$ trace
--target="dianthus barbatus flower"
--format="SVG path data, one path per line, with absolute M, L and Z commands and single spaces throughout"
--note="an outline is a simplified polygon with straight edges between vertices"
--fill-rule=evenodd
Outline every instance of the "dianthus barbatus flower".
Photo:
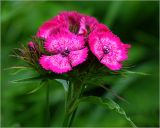
M 50 70 L 57 73 L 63 73 L 72 70 L 72 68 L 85 61 L 87 57 L 88 48 L 86 47 L 85 46 L 85 38 L 88 33 L 88 30 L 92 30 L 96 23 L 97 24 L 99 23 L 98 22 L 95 18 L 78 13 L 73 11 L 74 12 L 62 12 L 58 15 L 50 20 L 44 23 L 39 29 L 39 30 L 36 35 L 40 37 L 45 39 L 45 49 L 53 55 L 49 56 L 45 55 L 42 56 L 39 61 L 42 67 L 47 70 Z
M 122 43 L 120 39 L 110 31 L 107 27 L 102 24 L 98 24 L 95 29 L 89 36 L 89 45 L 90 49 L 94 55 L 98 58 L 99 61 L 110 69 L 113 70 L 119 70 L 122 66 L 121 62 L 127 59 L 128 58 L 127 53 L 128 55 L 128 48 L 130 48 L 130 46 L 131 45 Z
M 45 44 L 45 49 L 53 55 L 47 56 L 49 55 L 44 55 L 40 58 L 39 62 L 44 69 L 52 71 L 56 73 L 64 73 L 68 71 L 72 70 L 72 68 L 85 61 L 87 57 L 88 48 L 86 46 L 85 48 L 85 43 L 83 37 L 75 35 L 76 34 L 70 33 L 62 32 L 55 35 L 50 36 L 50 38 L 47 38 Z
M 67 12 L 65 11 L 56 16 L 42 25 L 36 35 L 40 37 L 45 39 L 45 49 L 52 54 L 51 56 L 43 55 L 40 59 L 40 63 L 44 69 L 53 71 L 54 72 L 59 73 L 63 73 L 72 70 L 73 67 L 76 66 L 86 60 L 88 48 L 87 48 L 85 43 L 89 43 L 89 47 L 93 54 L 98 58 L 100 62 L 112 70 L 119 70 L 122 66 L 121 62 L 127 59 L 128 58 L 127 53 L 128 55 L 128 49 L 131 46 L 127 44 L 123 44 L 120 39 L 109 30 L 109 28 L 104 25 L 99 23 L 94 17 L 92 17 L 72 11 L 71 12 Z

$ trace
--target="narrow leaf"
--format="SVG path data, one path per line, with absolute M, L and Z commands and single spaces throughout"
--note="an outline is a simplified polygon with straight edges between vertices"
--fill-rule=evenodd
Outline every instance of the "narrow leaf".
M 131 74 L 144 75 L 151 75 L 151 74 L 140 72 L 127 71 L 124 72 L 130 74 Z
M 118 113 L 124 116 L 125 119 L 135 128 L 136 128 L 136 126 L 126 114 L 124 110 L 121 108 L 120 107 L 117 103 L 115 103 L 112 99 L 106 98 L 105 99 L 100 97 L 94 96 L 87 96 L 89 97 L 85 97 L 81 98 L 79 102 L 90 102 L 96 104 L 101 105 L 108 109 L 108 108 L 112 110 L 114 110 Z
M 27 69 L 31 67 L 21 66 L 15 66 L 13 67 L 5 68 L 4 70 L 17 69 Z
M 32 69 L 31 67 L 21 66 L 17 66 L 13 67 L 3 69 L 5 70 L 13 70 L 11 69 L 16 70 L 11 74 L 14 75 L 15 75 L 20 72 L 25 70 Z
M 44 84 L 44 82 L 41 82 L 39 86 L 27 93 L 27 94 L 31 94 L 39 90 Z
M 66 80 L 60 79 L 54 79 L 57 81 L 62 84 L 66 92 L 68 91 L 68 84 Z
M 113 95 L 120 100 L 124 101 L 125 103 L 129 104 L 129 102 L 125 99 L 117 94 L 112 90 L 102 85 L 98 85 L 100 86 L 105 89 L 105 90 L 109 92 Z
M 14 83 L 27 82 L 36 80 L 40 80 L 44 77 L 40 76 L 35 76 L 37 77 L 33 77 L 21 79 L 12 81 L 10 82 Z

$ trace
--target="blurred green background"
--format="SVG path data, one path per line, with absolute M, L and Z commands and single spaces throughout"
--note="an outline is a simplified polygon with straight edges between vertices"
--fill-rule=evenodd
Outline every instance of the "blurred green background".
M 9 56 L 14 48 L 20 47 L 21 43 L 26 44 L 37 31 L 38 27 L 45 21 L 51 18 L 61 11 L 68 10 L 74 10 L 96 17 L 101 22 L 107 25 L 114 33 L 120 37 L 123 42 L 130 43 L 132 47 L 129 52 L 129 60 L 126 62 L 132 67 L 128 70 L 147 73 L 152 75 L 145 75 L 130 74 L 126 77 L 115 77 L 111 79 L 106 78 L 106 86 L 112 88 L 114 92 L 126 99 L 129 103 L 129 104 L 117 99 L 112 93 L 104 91 L 100 88 L 94 88 L 88 93 L 101 96 L 106 96 L 112 98 L 122 106 L 126 112 L 137 126 L 149 127 L 158 127 L 159 125 L 158 121 L 159 115 L 158 91 L 159 69 L 159 22 L 159 5 L 158 1 L 100 1 L 95 1 L 59 2 L 48 1 L 34 2 L 30 1 L 26 2 L 11 2 L 1 2 L 1 58 L 2 66 L 1 64 L 2 106 L 2 127 L 44 126 L 46 117 L 45 106 L 45 87 L 43 87 L 35 93 L 31 94 L 26 94 L 39 85 L 39 81 L 33 82 L 31 83 L 27 82 L 15 84 L 10 82 L 16 79 L 25 78 L 35 74 L 34 72 L 30 71 L 15 72 L 14 70 L 6 70 L 6 68 L 17 65 L 22 65 L 22 62 Z M 84 103 L 79 106 L 76 120 L 72 126 L 85 126 L 114 127 L 118 126 L 123 127 L 129 126 L 125 119 L 113 111 L 107 110 L 97 105 Z M 63 120 L 64 106 L 64 90 L 60 83 L 54 81 L 50 81 L 50 113 L 51 117 L 50 126 L 60 126 Z

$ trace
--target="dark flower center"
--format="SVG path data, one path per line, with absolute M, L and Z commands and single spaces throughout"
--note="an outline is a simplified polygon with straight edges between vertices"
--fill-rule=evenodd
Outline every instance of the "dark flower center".
M 69 30 L 74 33 L 77 34 L 79 29 L 79 25 L 77 24 L 72 25 L 74 24 L 70 24 Z
M 70 52 L 67 48 L 65 51 L 60 54 L 64 57 L 65 57 L 69 55 Z
M 108 54 L 110 51 L 109 47 L 108 46 L 104 46 L 103 49 L 104 54 Z
M 70 27 L 69 25 L 69 30 L 74 33 L 77 34 L 80 27 L 80 23 L 73 18 L 74 17 L 69 17 L 69 23 Z

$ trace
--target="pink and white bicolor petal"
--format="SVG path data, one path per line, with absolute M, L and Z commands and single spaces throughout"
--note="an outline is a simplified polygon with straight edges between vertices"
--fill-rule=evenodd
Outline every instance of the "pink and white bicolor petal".
M 46 22 L 41 26 L 36 34 L 37 37 L 45 38 L 45 39 L 49 37 L 50 35 L 59 31 L 59 29 L 66 28 L 67 28 L 67 23 L 64 18 L 64 17 L 58 15 L 58 16 L 55 17 Z
M 50 70 L 54 72 L 59 74 L 67 72 L 71 70 L 72 70 L 72 69 L 67 57 L 62 57 L 62 55 L 60 54 L 56 54 L 58 55 L 48 56 L 44 56 L 40 58 L 39 62 L 42 67 L 47 70 Z
M 79 50 L 75 51 L 71 51 L 68 57 L 69 60 L 72 66 L 73 67 L 74 67 L 82 63 L 87 59 L 88 53 L 88 48 L 86 48 Z
M 76 36 L 75 34 L 71 33 L 70 39 L 67 44 L 66 46 L 70 49 L 69 50 L 73 51 L 71 50 L 78 50 L 84 48 L 85 44 L 84 37 L 80 36 Z
M 65 33 L 61 33 L 54 35 L 53 35 L 46 40 L 45 45 L 46 50 L 52 53 L 58 53 L 62 52 L 67 49 L 71 51 L 76 50 L 78 50 L 84 48 L 85 42 L 84 43 L 84 38 L 82 36 L 78 36 L 72 33 L 68 33 L 64 32 Z
M 55 26 L 57 25 L 53 22 L 49 20 L 50 21 L 45 22 L 39 29 L 36 35 L 37 37 L 46 38 L 50 35 L 51 31 L 53 31 L 54 27 Z
M 91 33 L 89 37 L 89 47 L 92 52 L 99 60 L 102 59 L 103 55 L 104 55 L 103 50 L 103 45 L 101 44 L 99 36 L 98 37 L 95 33 Z
M 111 58 L 106 55 L 105 55 L 100 62 L 110 69 L 113 70 L 117 70 L 121 69 L 122 65 L 122 64 L 118 62 L 112 58 Z
M 67 72 L 71 70 L 72 70 L 71 66 L 67 57 L 62 57 L 62 55 L 60 54 L 55 55 L 51 56 L 50 61 L 50 70 L 56 73 L 61 73 L 59 74 Z
M 64 11 L 60 13 L 59 12 L 59 16 L 64 18 L 67 24 L 69 30 L 69 27 L 72 23 L 72 25 L 75 24 L 79 24 L 80 20 L 82 15 L 79 13 L 75 11 L 67 12 L 69 11 Z
M 52 36 L 48 38 L 44 44 L 45 49 L 49 52 L 52 53 L 56 54 L 61 52 L 62 50 L 61 45 L 59 43 L 59 39 L 58 39 L 54 36 Z
M 46 70 L 50 70 L 50 58 L 51 56 L 42 55 L 44 56 L 40 57 L 39 62 L 40 65 Z
M 89 26 L 90 29 L 93 30 L 95 26 L 99 23 L 96 18 L 90 16 L 84 15 L 83 14 L 84 18 L 85 16 L 86 26 Z
M 119 50 L 116 51 L 119 51 L 118 54 L 117 60 L 121 62 L 122 61 L 124 61 L 128 59 L 128 50 L 131 46 L 132 45 L 126 44 L 121 43 Z
M 103 32 L 101 33 L 107 32 L 111 32 L 111 31 L 106 25 L 99 23 L 98 22 L 94 28 L 94 32 L 98 33 L 96 32 L 100 33 Z

